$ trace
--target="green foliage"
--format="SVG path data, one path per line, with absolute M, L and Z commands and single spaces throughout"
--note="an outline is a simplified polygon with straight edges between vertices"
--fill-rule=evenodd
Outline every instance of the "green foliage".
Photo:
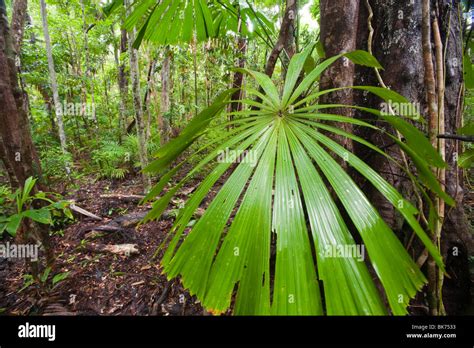
M 42 273 L 38 274 L 37 280 L 32 274 L 26 274 L 23 276 L 24 280 L 22 288 L 18 291 L 20 292 L 26 289 L 35 284 L 38 284 L 42 289 L 47 291 L 51 291 L 60 283 L 65 280 L 69 277 L 70 272 L 58 273 L 51 277 L 51 271 L 52 271 L 51 267 L 46 267 Z
M 124 146 L 119 145 L 117 141 L 107 140 L 102 142 L 98 149 L 92 151 L 91 156 L 92 164 L 98 168 L 99 177 L 104 177 L 118 179 L 123 179 L 130 169 L 130 165 L 131 155 Z
M 101 178 L 122 179 L 135 168 L 140 168 L 139 153 L 139 146 L 138 137 L 135 135 L 127 135 L 122 144 L 120 144 L 116 141 L 112 140 L 105 140 L 101 141 L 97 149 L 92 151 L 91 158 L 93 170 L 98 172 L 98 176 Z M 149 154 L 157 151 L 159 142 L 155 139 L 150 139 L 147 145 Z
M 133 46 L 137 49 L 143 40 L 163 45 L 187 42 L 192 42 L 195 36 L 199 42 L 208 39 L 227 35 L 230 30 L 238 34 L 238 24 L 239 14 L 243 21 L 241 34 L 247 37 L 252 37 L 254 32 L 262 38 L 264 32 L 274 33 L 274 25 L 263 14 L 248 7 L 238 9 L 232 2 L 225 0 L 217 1 L 195 0 L 190 1 L 178 0 L 174 1 L 168 0 L 158 3 L 154 0 L 146 0 L 137 4 L 126 18 L 125 27 L 129 30 L 138 27 L 138 34 Z M 123 0 L 114 0 L 104 7 L 104 13 L 109 16 L 123 6 Z
M 23 188 L 18 189 L 12 193 L 5 189 L 0 190 L 0 237 L 6 230 L 11 236 L 15 236 L 20 226 L 23 219 L 30 219 L 38 223 L 43 224 L 52 225 L 54 222 L 53 216 L 60 211 L 69 219 L 73 219 L 72 214 L 68 208 L 69 202 L 60 200 L 54 201 L 46 196 L 56 196 L 54 193 L 47 193 L 40 191 L 32 195 L 32 191 L 36 183 L 36 179 L 30 177 L 25 182 Z M 48 204 L 36 209 L 33 204 L 39 201 L 43 201 Z
M 339 257 L 328 255 L 328 250 L 343 247 L 354 249 L 358 246 L 343 215 L 347 214 L 362 240 L 371 264 L 384 288 L 391 313 L 398 315 L 406 314 L 409 301 L 426 282 L 425 277 L 403 246 L 361 190 L 330 153 L 345 161 L 367 179 L 401 214 L 440 267 L 444 267 L 440 254 L 418 222 L 416 208 L 382 177 L 359 158 L 325 135 L 322 130 L 347 137 L 382 154 L 395 163 L 394 159 L 367 141 L 329 125 L 325 121 L 353 123 L 380 132 L 384 130 L 360 120 L 321 111 L 339 106 L 314 103 L 320 96 L 335 90 L 309 92 L 321 73 L 336 60 L 344 56 L 359 64 L 380 68 L 375 58 L 361 50 L 329 58 L 306 73 L 302 80 L 303 67 L 313 48 L 311 46 L 291 59 L 281 93 L 268 76 L 257 71 L 243 70 L 255 80 L 265 93 L 247 86 L 246 95 L 260 97 L 261 103 L 250 99 L 241 100 L 248 108 L 232 114 L 236 120 L 214 126 L 222 132 L 166 173 L 165 169 L 194 142 L 207 133 L 211 124 L 225 107 L 230 90 L 219 96 L 213 104 L 194 118 L 178 137 L 160 149 L 146 171 L 165 174 L 144 200 L 151 199 L 161 194 L 146 219 L 157 219 L 165 209 L 176 192 L 203 166 L 213 163 L 213 169 L 203 180 L 179 214 L 169 236 L 171 240 L 162 261 L 163 268 L 169 278 L 180 276 L 185 287 L 198 297 L 204 306 L 215 313 L 222 313 L 230 307 L 236 285 L 234 313 L 244 315 L 320 315 L 380 315 L 388 312 L 365 263 L 350 255 Z M 375 109 L 361 108 L 393 126 L 405 136 L 406 142 L 398 143 L 419 169 L 445 165 L 421 132 L 404 120 L 402 115 L 388 116 Z M 227 179 L 189 234 L 183 235 L 194 213 L 210 190 L 224 174 Z M 163 193 L 163 189 L 180 168 L 190 159 L 205 154 L 203 159 L 176 184 Z M 387 102 L 408 101 L 393 91 L 375 87 L 358 86 L 350 87 L 376 94 Z M 428 169 L 419 185 L 440 194 L 449 203 L 453 202 L 441 189 L 433 174 Z M 219 153 L 227 149 L 246 154 L 240 161 L 219 159 Z M 271 268 L 272 248 L 276 251 L 275 270 Z M 336 195 L 344 211 L 336 204 L 331 191 Z M 312 242 L 316 252 L 316 261 L 312 255 Z M 320 283 L 324 290 L 324 302 L 321 294 Z
M 58 145 L 54 146 L 47 146 L 40 149 L 40 158 L 44 176 L 48 182 L 55 182 L 59 180 L 63 180 L 67 175 L 65 168 L 65 163 L 72 163 L 73 159 L 71 153 L 64 154 Z

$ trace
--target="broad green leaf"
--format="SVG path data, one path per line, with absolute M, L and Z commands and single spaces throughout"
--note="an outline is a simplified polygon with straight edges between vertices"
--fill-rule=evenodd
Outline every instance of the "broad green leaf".
M 37 222 L 44 224 L 50 224 L 52 223 L 50 211 L 48 209 L 44 208 L 42 209 L 32 210 L 32 209 L 24 211 L 22 214 L 25 217 L 27 217 Z
M 6 225 L 6 229 L 8 233 L 12 236 L 15 236 L 20 225 L 22 219 L 22 215 L 20 214 L 15 214 L 11 216 L 10 215 L 9 221 Z

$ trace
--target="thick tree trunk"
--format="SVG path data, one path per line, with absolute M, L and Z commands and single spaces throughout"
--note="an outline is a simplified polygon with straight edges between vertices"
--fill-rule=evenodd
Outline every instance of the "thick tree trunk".
M 9 176 L 10 182 L 13 188 L 22 187 L 26 179 L 31 176 L 40 179 L 40 185 L 44 187 L 41 182 L 42 177 L 40 163 L 32 140 L 28 118 L 23 106 L 23 96 L 17 82 L 17 71 L 15 63 L 15 52 L 13 46 L 13 39 L 8 25 L 4 0 L 0 0 L 0 125 L 0 155 Z M 44 244 L 49 264 L 53 258 L 52 251 L 49 245 L 49 237 L 48 230 L 28 221 L 24 221 L 17 237 L 23 242 L 28 240 L 32 237 Z M 33 193 L 38 189 L 34 188 Z
M 56 75 L 52 53 L 51 43 L 49 33 L 47 19 L 47 13 L 45 0 L 41 0 L 41 12 L 43 27 L 44 36 L 47 54 L 49 73 L 50 74 L 51 88 L 53 92 L 53 99 L 55 107 L 56 122 L 57 122 L 60 141 L 61 149 L 64 154 L 68 153 L 67 152 L 67 143 L 62 114 L 62 108 L 59 97 Z M 67 173 L 69 173 L 69 163 L 65 163 Z
M 380 71 L 380 75 L 385 85 L 406 97 L 413 103 L 425 106 L 425 91 L 423 78 L 424 68 L 422 58 L 421 21 L 421 0 L 413 6 L 409 1 L 392 4 L 382 0 L 370 0 L 369 4 L 373 14 L 370 25 L 373 27 L 372 52 L 385 69 Z M 408 198 L 416 201 L 410 181 L 406 179 L 403 173 L 399 168 L 382 156 L 375 154 L 358 144 L 354 144 L 355 151 L 375 169 Z M 402 231 L 403 220 L 396 212 L 395 208 L 375 189 L 370 184 L 367 188 L 367 194 L 378 209 L 385 221 L 396 231 Z M 401 163 L 403 160 L 399 150 L 392 140 L 386 135 L 355 127 L 355 132 L 383 149 L 387 153 Z M 368 50 L 368 43 L 369 29 L 367 23 L 369 13 L 366 0 L 363 0 L 359 9 L 359 19 L 357 33 L 357 49 Z M 373 69 L 355 66 L 355 85 L 369 85 L 380 86 Z M 382 100 L 370 94 L 359 92 L 354 92 L 354 102 L 358 105 L 364 105 L 380 109 Z M 393 134 L 396 132 L 383 121 L 375 121 L 377 125 L 388 130 Z M 373 118 L 365 113 L 356 112 L 354 117 L 366 119 Z M 410 235 L 399 236 L 408 239 Z
M 11 28 L 13 40 L 13 46 L 16 53 L 18 56 L 20 53 L 21 43 L 23 39 L 25 19 L 26 19 L 27 4 L 27 0 L 15 0 L 13 5 L 12 20 Z
M 19 76 L 19 81 L 20 85 L 23 95 L 23 108 L 28 116 L 29 114 L 29 97 L 25 89 L 23 80 L 21 76 L 21 57 L 20 59 L 21 51 L 21 44 L 23 39 L 25 22 L 27 15 L 27 0 L 15 0 L 13 6 L 11 26 L 13 41 L 13 46 L 16 53 L 16 61 L 17 69 Z
M 356 47 L 356 29 L 358 20 L 359 8 L 359 0 L 320 0 L 321 26 L 320 37 L 325 51 L 326 57 L 331 57 L 338 54 L 353 51 Z M 354 64 L 346 58 L 342 58 L 330 66 L 322 75 L 320 79 L 320 87 L 322 90 L 341 87 L 352 86 L 354 82 Z M 351 90 L 347 89 L 330 93 L 321 97 L 321 104 L 342 104 L 353 105 L 353 94 Z M 352 142 L 348 139 L 344 137 L 335 135 L 330 136 L 337 141 L 347 149 L 352 151 Z M 353 109 L 347 108 L 339 108 L 337 109 L 331 109 L 331 113 L 352 117 L 353 115 Z M 352 130 L 351 124 L 337 125 L 350 134 Z
M 385 69 L 379 72 L 385 85 L 408 98 L 411 102 L 419 105 L 422 114 L 427 120 L 428 110 L 427 90 L 424 81 L 425 65 L 423 61 L 422 32 L 422 0 L 389 3 L 383 0 L 369 0 L 368 4 L 373 14 L 371 22 L 373 29 L 372 51 L 374 55 Z M 442 249 L 450 279 L 445 280 L 443 291 L 445 306 L 448 314 L 458 314 L 466 304 L 469 293 L 469 275 L 467 269 L 467 252 L 470 241 L 463 209 L 463 192 L 462 171 L 457 167 L 456 158 L 460 145 L 454 140 L 446 140 L 445 150 L 448 167 L 446 174 L 446 191 L 458 202 L 455 208 L 447 208 L 443 227 L 441 233 Z M 458 2 L 441 1 L 437 4 L 433 0 L 430 7 L 442 9 L 437 18 L 441 32 L 443 51 L 446 47 L 446 56 L 443 60 L 446 65 L 444 101 L 444 127 L 446 133 L 455 133 L 456 128 L 460 126 L 462 117 L 461 106 L 462 66 L 461 61 L 462 57 L 460 36 Z M 354 143 L 356 153 L 367 162 L 408 198 L 420 205 L 410 182 L 399 169 L 384 158 Z M 377 190 L 367 186 L 366 191 L 369 198 L 378 209 L 383 217 L 408 246 L 412 231 L 403 225 L 403 220 L 388 201 Z M 380 147 L 399 162 L 404 163 L 400 152 L 389 138 L 381 134 L 364 130 L 354 129 L 358 134 Z M 357 35 L 357 48 L 367 50 L 369 29 L 367 23 L 369 13 L 366 1 L 360 5 Z M 354 85 L 379 85 L 379 81 L 372 69 L 356 66 Z M 379 108 L 382 100 L 369 94 L 354 92 L 354 104 Z M 416 243 L 411 245 L 420 265 L 425 263 L 427 254 L 422 252 L 421 245 Z M 356 111 L 355 117 L 367 119 L 372 117 Z M 381 121 L 375 121 L 381 127 L 385 127 L 394 134 L 396 133 Z M 435 54 L 433 49 L 431 59 L 436 73 Z M 466 302 L 456 304 L 455 297 L 464 299 Z M 426 201 L 421 208 L 426 211 L 427 206 Z M 418 128 L 423 126 L 419 123 L 414 123 Z M 430 129 L 423 129 L 427 135 Z M 439 82 L 435 93 L 439 92 Z M 434 116 L 438 117 L 438 110 Z M 435 44 L 430 42 L 434 49 Z
M 13 46 L 14 41 L 10 33 L 3 1 L 2 4 L 0 19 L 0 41 L 0 118 L 1 122 L 0 133 L 3 141 L 6 157 L 2 157 L 8 172 L 14 175 L 12 178 L 12 186 L 17 187 L 22 184 L 29 176 L 33 176 L 41 178 L 41 169 L 37 154 L 31 138 L 29 123 L 28 118 L 23 108 L 23 96 L 18 84 L 16 67 L 15 62 L 15 52 Z
M 466 305 L 470 300 L 470 282 L 468 265 L 469 251 L 474 248 L 465 213 L 465 205 L 464 194 L 469 192 L 464 182 L 463 170 L 457 166 L 457 155 L 462 152 L 461 142 L 454 140 L 445 140 L 445 159 L 448 165 L 445 175 L 445 184 L 446 192 L 456 200 L 456 207 L 453 208 L 446 206 L 443 227 L 441 231 L 441 246 L 450 278 L 445 278 L 442 293 L 444 305 L 448 314 L 462 314 L 466 309 Z M 459 1 L 438 0 L 438 20 L 446 56 L 444 57 L 445 69 L 444 112 L 444 133 L 453 134 L 462 126 L 462 99 L 463 83 L 462 60 L 461 14 Z

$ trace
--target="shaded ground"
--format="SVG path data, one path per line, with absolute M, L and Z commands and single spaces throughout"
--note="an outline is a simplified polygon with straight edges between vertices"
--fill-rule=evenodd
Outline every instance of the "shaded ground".
M 79 206 L 103 218 L 103 221 L 96 221 L 88 217 L 76 215 L 76 221 L 53 235 L 53 247 L 58 258 L 44 287 L 31 286 L 18 293 L 24 284 L 25 266 L 23 261 L 12 261 L 0 260 L 0 279 L 7 279 L 0 287 L 0 310 L 6 314 L 75 315 L 201 315 L 205 314 L 198 301 L 182 288 L 178 281 L 167 281 L 158 264 L 163 251 L 159 251 L 155 260 L 153 256 L 172 225 L 174 209 L 170 211 L 166 218 L 139 226 L 132 225 L 119 233 L 108 233 L 92 242 L 108 245 L 130 243 L 138 245 L 139 254 L 127 256 L 88 250 L 85 239 L 92 227 L 104 225 L 120 216 L 127 216 L 146 211 L 151 206 L 137 206 L 137 202 L 127 202 L 121 199 L 101 198 L 101 194 L 141 194 L 141 186 L 136 178 L 117 183 L 108 180 L 96 182 L 89 181 L 69 197 L 75 200 Z M 52 275 L 69 272 L 69 276 L 63 281 L 53 287 L 51 283 Z M 183 198 L 193 187 L 189 186 L 184 189 Z M 178 198 L 175 202 L 175 209 L 183 202 Z

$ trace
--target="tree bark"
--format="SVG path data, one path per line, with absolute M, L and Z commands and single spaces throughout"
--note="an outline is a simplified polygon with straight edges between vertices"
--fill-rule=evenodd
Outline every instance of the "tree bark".
M 265 68 L 265 72 L 268 76 L 272 76 L 278 59 L 283 51 L 284 55 L 283 61 L 288 62 L 295 53 L 295 43 L 294 39 L 296 30 L 295 21 L 297 14 L 297 0 L 286 0 L 286 7 L 281 26 L 278 39 L 267 60 Z
M 15 52 L 13 44 L 14 41 L 9 28 L 4 0 L 0 0 L 0 125 L 0 155 L 10 179 L 11 187 L 16 188 L 21 188 L 28 177 L 34 177 L 39 178 L 39 186 L 43 188 L 41 166 L 32 140 L 28 118 L 23 106 L 23 95 L 18 85 L 17 70 L 15 63 Z M 17 236 L 22 241 L 26 241 L 33 237 L 42 243 L 46 252 L 48 263 L 51 263 L 53 258 L 52 251 L 49 245 L 49 234 L 48 230 L 30 221 L 24 221 Z M 38 189 L 34 187 L 33 194 Z
M 16 60 L 17 70 L 19 77 L 19 81 L 20 85 L 23 95 L 23 107 L 27 115 L 29 115 L 29 97 L 26 92 L 21 74 L 21 44 L 23 40 L 24 32 L 24 28 L 25 22 L 27 15 L 27 0 L 15 0 L 13 6 L 11 26 L 13 41 L 13 46 L 16 53 Z
M 11 28 L 13 39 L 13 46 L 16 53 L 19 57 L 20 53 L 21 43 L 23 39 L 24 31 L 24 26 L 26 17 L 27 5 L 27 0 L 15 0 L 13 6 L 12 19 L 11 23 Z
M 441 232 L 441 249 L 450 278 L 446 278 L 443 285 L 442 293 L 444 306 L 448 314 L 463 314 L 470 300 L 470 289 L 472 285 L 469 276 L 468 262 L 469 252 L 473 250 L 473 244 L 465 211 L 465 193 L 470 192 L 465 184 L 463 170 L 457 166 L 457 155 L 463 151 L 461 142 L 454 140 L 446 140 L 444 148 L 447 165 L 445 176 L 445 184 L 446 192 L 455 199 L 456 204 L 454 208 L 446 206 L 444 221 Z M 462 111 L 463 72 L 462 68 L 463 46 L 461 30 L 461 19 L 460 1 L 437 0 L 439 26 L 446 54 L 444 58 L 445 69 L 444 112 L 444 132 L 454 134 L 462 125 L 463 116 Z
M 22 185 L 26 179 L 30 176 L 41 178 L 41 167 L 31 136 L 28 118 L 26 113 L 23 108 L 23 95 L 18 85 L 17 72 L 15 61 L 15 53 L 13 45 L 14 41 L 11 34 L 6 18 L 5 4 L 1 0 L 0 29 L 0 117 L 1 122 L 0 133 L 3 140 L 4 151 L 6 156 L 2 158 L 8 173 L 13 174 L 11 182 L 13 187 L 18 187 Z
M 374 31 L 372 47 L 373 53 L 384 68 L 380 74 L 385 85 L 401 94 L 414 103 L 419 105 L 422 115 L 428 115 L 428 91 L 424 82 L 425 66 L 423 59 L 422 20 L 422 0 L 399 2 L 389 2 L 382 0 L 368 0 L 373 13 L 372 24 Z M 445 220 L 441 233 L 441 242 L 442 252 L 450 279 L 446 279 L 443 289 L 443 294 L 448 294 L 445 304 L 447 314 L 459 314 L 466 305 L 469 294 L 469 275 L 466 267 L 470 240 L 463 205 L 463 177 L 461 169 L 457 168 L 456 159 L 461 146 L 456 140 L 446 140 L 445 150 L 448 167 L 446 171 L 446 191 L 457 201 L 456 208 L 447 208 Z M 462 47 L 459 23 L 458 1 L 453 2 L 440 0 L 431 2 L 432 8 L 440 8 L 437 18 L 441 32 L 441 37 L 446 54 L 443 61 L 446 66 L 444 101 L 444 126 L 446 134 L 454 134 L 461 124 L 462 116 L 461 94 L 462 88 Z M 355 153 L 370 165 L 407 198 L 415 202 L 419 203 L 410 182 L 399 169 L 384 158 L 354 143 Z M 403 220 L 393 207 L 376 189 L 361 182 L 370 201 L 378 208 L 382 216 L 407 246 L 412 235 L 412 231 L 404 225 Z M 400 151 L 387 136 L 355 127 L 354 132 L 381 148 L 398 161 L 402 162 Z M 368 27 L 367 22 L 369 11 L 364 3 L 360 7 L 357 28 L 357 49 L 368 50 Z M 378 80 L 372 69 L 356 66 L 354 85 L 378 85 Z M 354 104 L 379 109 L 382 100 L 369 94 L 354 92 Z M 354 117 L 373 120 L 377 125 L 395 134 L 393 130 L 385 124 L 362 112 L 356 112 Z M 420 243 L 413 243 L 413 252 L 416 258 L 423 250 Z M 436 133 L 437 125 L 435 131 L 417 122 L 412 123 L 427 133 Z M 433 37 L 429 34 L 430 46 L 434 46 Z M 421 207 L 426 214 L 427 205 L 425 201 Z M 436 72 L 433 51 L 431 61 Z M 465 302 L 460 303 L 453 298 L 462 298 Z M 437 81 L 435 94 L 439 92 L 439 85 Z M 436 98 L 430 98 L 434 103 L 439 104 Z M 434 115 L 438 117 L 438 104 Z
M 325 52 L 326 57 L 331 57 L 343 53 L 352 51 L 356 49 L 357 35 L 357 26 L 359 10 L 359 0 L 320 0 L 321 26 L 320 36 Z M 333 64 L 322 73 L 320 80 L 320 89 L 323 90 L 342 87 L 352 86 L 354 82 L 354 65 L 351 61 L 344 57 Z M 330 93 L 323 96 L 319 101 L 323 104 L 342 104 L 353 105 L 353 95 L 352 90 L 347 89 Z M 340 136 L 331 134 L 331 138 L 337 141 L 347 149 L 352 152 L 353 147 L 350 139 Z M 338 108 L 336 109 L 331 109 L 331 113 L 352 117 L 354 114 L 353 109 L 347 108 Z M 337 125 L 347 132 L 352 133 L 352 128 L 351 124 Z

